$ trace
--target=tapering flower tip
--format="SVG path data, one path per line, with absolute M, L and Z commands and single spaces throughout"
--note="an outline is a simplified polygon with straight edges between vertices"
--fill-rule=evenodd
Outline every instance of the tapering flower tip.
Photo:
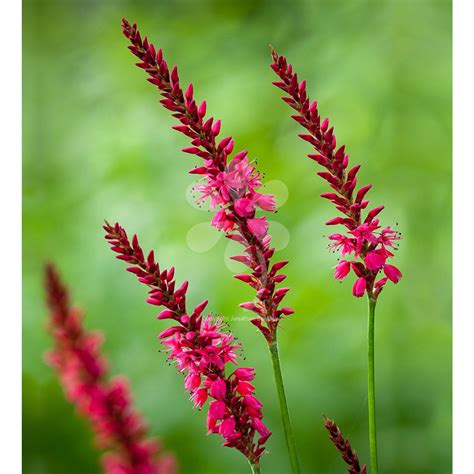
M 359 277 L 355 282 L 353 286 L 353 295 L 357 297 L 361 297 L 364 295 L 367 285 L 366 279 L 363 277 Z
M 325 426 L 329 433 L 329 438 L 339 452 L 343 460 L 348 466 L 348 474 L 366 474 L 366 465 L 364 464 L 361 469 L 358 457 L 357 451 L 353 450 L 348 439 L 344 438 L 339 428 L 335 422 L 324 416 Z
M 186 101 L 191 101 L 193 97 L 193 85 L 194 84 L 190 83 L 187 88 L 185 94 L 185 98 L 188 100 Z
M 208 300 L 204 300 L 204 301 L 200 303 L 200 304 L 196 306 L 193 313 L 197 315 L 200 315 L 206 307 L 208 303 Z

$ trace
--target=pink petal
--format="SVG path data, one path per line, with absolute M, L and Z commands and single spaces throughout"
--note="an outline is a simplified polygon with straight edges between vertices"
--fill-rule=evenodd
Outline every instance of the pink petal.
M 337 265 L 335 269 L 334 276 L 337 280 L 342 280 L 347 276 L 350 271 L 351 266 L 350 262 L 345 260 L 341 260 Z
M 392 265 L 388 264 L 384 265 L 384 272 L 385 274 L 392 282 L 397 283 L 401 279 L 402 275 L 402 274 L 398 268 Z
M 364 294 L 366 289 L 367 283 L 364 277 L 359 277 L 355 282 L 353 288 L 353 295 L 357 297 L 362 297 Z
M 247 220 L 249 230 L 258 238 L 260 238 L 264 237 L 268 230 L 268 222 L 267 222 L 265 217 L 260 217 L 262 218 L 258 218 L 248 219 L 248 222 Z

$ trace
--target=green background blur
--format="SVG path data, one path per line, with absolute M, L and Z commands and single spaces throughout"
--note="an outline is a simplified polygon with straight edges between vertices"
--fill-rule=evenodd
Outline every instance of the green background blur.
M 144 303 L 146 292 L 111 254 L 100 230 L 103 218 L 118 220 L 132 233 L 137 231 L 145 248 L 154 247 L 163 265 L 176 265 L 178 280 L 190 279 L 190 303 L 210 298 L 210 310 L 229 316 L 243 316 L 238 304 L 253 297 L 250 288 L 234 279 L 226 265 L 227 241 L 222 238 L 207 252 L 197 253 L 188 246 L 187 232 L 211 218 L 191 205 L 185 191 L 193 181 L 186 171 L 198 161 L 180 152 L 188 140 L 170 129 L 174 122 L 158 102 L 158 95 L 134 62 L 119 28 L 122 15 L 138 23 L 141 30 L 162 47 L 170 64 L 179 63 L 182 83 L 193 82 L 197 99 L 206 98 L 209 114 L 223 119 L 223 134 L 234 134 L 237 149 L 248 148 L 269 180 L 283 181 L 290 195 L 275 217 L 289 232 L 290 242 L 276 257 L 290 260 L 287 283 L 292 289 L 286 300 L 297 312 L 281 326 L 280 344 L 288 398 L 304 473 L 342 473 L 345 468 L 323 428 L 322 413 L 334 418 L 359 452 L 362 461 L 368 462 L 366 379 L 366 301 L 351 297 L 350 281 L 339 284 L 331 277 L 336 256 L 327 251 L 325 220 L 336 215 L 330 204 L 318 197 L 328 186 L 315 175 L 316 165 L 305 157 L 310 147 L 295 136 L 300 131 L 272 82 L 268 44 L 285 54 L 308 83 L 310 95 L 319 100 L 321 113 L 330 116 L 340 143 L 345 143 L 353 164 L 361 162 L 360 183 L 372 182 L 371 203 L 387 205 L 381 221 L 387 225 L 398 223 L 404 238 L 395 260 L 405 274 L 398 287 L 388 284 L 378 306 L 376 332 L 379 453 L 381 473 L 445 474 L 451 471 L 451 6 L 449 1 L 254 1 L 136 1 L 24 0 L 24 100 L 24 241 L 23 384 L 24 472 L 31 474 L 96 473 L 99 465 L 89 428 L 65 401 L 55 376 L 41 358 L 51 343 L 44 329 L 46 315 L 40 278 L 44 259 L 56 260 L 72 290 L 74 301 L 85 308 L 87 325 L 107 334 L 104 349 L 113 373 L 124 373 L 131 379 L 135 401 L 165 445 L 177 454 L 183 473 L 232 474 L 249 472 L 243 456 L 236 451 L 220 447 L 219 436 L 205 436 L 205 413 L 193 410 L 176 371 L 166 364 L 155 337 L 165 326 L 155 319 L 156 310 Z M 230 322 L 243 345 L 247 362 L 257 368 L 257 393 L 264 403 L 265 421 L 274 432 L 261 466 L 264 473 L 289 473 L 289 469 L 270 363 L 262 338 L 248 322 Z

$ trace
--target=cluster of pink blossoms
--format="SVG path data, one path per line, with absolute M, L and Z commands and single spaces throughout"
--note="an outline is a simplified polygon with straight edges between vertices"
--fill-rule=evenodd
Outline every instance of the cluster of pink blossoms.
M 189 173 L 203 176 L 203 183 L 195 187 L 201 194 L 199 200 L 210 199 L 211 207 L 218 209 L 211 222 L 215 227 L 225 232 L 227 237 L 243 245 L 245 253 L 232 258 L 251 268 L 251 274 L 241 274 L 234 276 L 249 285 L 257 291 L 257 302 L 244 302 L 241 306 L 256 313 L 259 316 L 251 321 L 263 334 L 269 343 L 274 339 L 279 322 L 282 317 L 294 313 L 290 307 L 278 307 L 289 289 L 275 287 L 285 279 L 285 275 L 276 273 L 289 262 L 278 262 L 272 266 L 270 262 L 275 250 L 270 244 L 271 238 L 268 234 L 268 223 L 265 217 L 256 217 L 257 208 L 271 212 L 275 212 L 275 201 L 272 195 L 259 193 L 257 189 L 262 185 L 259 174 L 248 157 L 248 152 L 244 150 L 232 155 L 234 142 L 231 136 L 218 140 L 221 126 L 221 122 L 212 118 L 205 119 L 206 111 L 206 101 L 197 106 L 191 83 L 183 93 L 176 66 L 169 70 L 161 49 L 156 50 L 153 44 L 149 43 L 146 37 L 142 40 L 136 26 L 124 19 L 122 24 L 124 35 L 131 41 L 130 51 L 141 60 L 136 65 L 145 70 L 149 76 L 148 81 L 157 86 L 164 98 L 160 102 L 182 124 L 172 127 L 191 139 L 192 146 L 182 150 L 203 159 L 203 165 L 192 169 Z
M 254 370 L 250 368 L 238 368 L 226 376 L 226 368 L 229 363 L 237 364 L 236 351 L 238 347 L 232 335 L 223 331 L 221 320 L 212 318 L 211 315 L 202 316 L 208 301 L 201 302 L 190 314 L 186 308 L 187 280 L 177 289 L 174 278 L 174 268 L 160 270 L 159 264 L 155 262 L 153 250 L 149 253 L 146 259 L 136 237 L 130 242 L 125 231 L 118 223 L 113 226 L 107 223 L 104 227 L 107 239 L 111 245 L 112 250 L 119 254 L 117 258 L 133 265 L 126 269 L 136 275 L 139 281 L 150 288 L 147 303 L 166 308 L 157 315 L 159 320 L 168 319 L 177 323 L 162 332 L 159 337 L 169 351 L 169 359 L 175 361 L 180 372 L 186 373 L 185 387 L 190 393 L 195 406 L 201 408 L 207 400 L 211 398 L 207 419 L 207 425 L 209 433 L 218 433 L 225 439 L 224 446 L 233 447 L 242 452 L 252 464 L 257 464 L 265 449 L 264 444 L 271 434 L 262 421 L 262 404 L 254 395 L 254 386 L 250 383 L 254 378 Z
M 317 153 L 307 155 L 327 170 L 316 173 L 327 181 L 334 192 L 325 193 L 320 196 L 330 200 L 345 217 L 339 216 L 327 221 L 327 225 L 343 224 L 347 229 L 347 234 L 334 233 L 328 237 L 332 242 L 330 247 L 341 252 L 342 256 L 351 255 L 358 260 L 341 260 L 336 267 L 335 278 L 343 280 L 352 269 L 357 278 L 353 286 L 353 296 L 362 297 L 366 291 L 370 297 L 376 299 L 388 279 L 397 284 L 402 275 L 398 268 L 386 261 L 395 255 L 391 252 L 395 247 L 395 241 L 400 239 L 399 233 L 389 227 L 381 228 L 376 217 L 385 207 L 381 206 L 371 209 L 363 218 L 362 213 L 370 203 L 364 198 L 371 187 L 370 183 L 356 190 L 357 178 L 360 164 L 348 169 L 349 159 L 344 145 L 337 148 L 334 127 L 329 127 L 328 117 L 321 121 L 317 101 L 311 102 L 306 91 L 306 81 L 299 82 L 297 75 L 285 58 L 272 51 L 273 63 L 271 67 L 279 77 L 280 81 L 272 83 L 289 95 L 282 99 L 299 113 L 291 117 L 305 128 L 309 133 L 298 135 L 313 146 Z M 381 271 L 385 274 L 382 278 L 377 279 Z
M 107 363 L 100 353 L 101 334 L 84 330 L 82 322 L 82 312 L 70 306 L 68 292 L 61 282 L 55 269 L 50 265 L 46 269 L 46 282 L 47 300 L 50 311 L 49 329 L 55 343 L 54 349 L 47 354 L 47 362 L 56 369 L 68 398 L 83 416 L 90 420 L 96 434 L 97 444 L 108 452 L 103 458 L 104 469 L 109 474 L 173 474 L 177 471 L 174 456 L 163 454 L 156 439 L 147 438 L 147 428 L 141 416 L 133 407 L 127 380 L 119 377 L 110 380 L 107 376 Z

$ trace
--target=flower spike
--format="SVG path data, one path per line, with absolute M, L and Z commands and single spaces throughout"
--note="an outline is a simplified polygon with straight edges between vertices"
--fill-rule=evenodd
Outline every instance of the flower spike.
M 223 330 L 222 319 L 203 314 L 207 301 L 202 302 L 191 311 L 187 310 L 186 299 L 187 281 L 177 288 L 174 278 L 174 268 L 161 270 L 151 251 L 146 259 L 136 236 L 130 242 L 126 232 L 118 223 L 111 225 L 106 222 L 104 228 L 106 232 L 105 238 L 117 254 L 117 258 L 131 265 L 127 270 L 135 275 L 139 281 L 149 287 L 148 303 L 166 308 L 156 317 L 172 321 L 173 325 L 160 334 L 159 338 L 169 353 L 168 359 L 176 363 L 179 371 L 185 374 L 185 387 L 190 393 L 190 397 L 196 407 L 201 408 L 210 399 L 207 421 L 208 433 L 219 433 L 224 439 L 224 446 L 233 447 L 242 452 L 252 465 L 258 466 L 261 455 L 266 451 L 264 445 L 271 433 L 263 423 L 262 404 L 253 395 L 255 388 L 249 383 L 254 377 L 254 369 L 241 367 L 229 373 L 229 363 L 237 364 L 237 350 L 240 346 L 235 342 L 233 335 Z
M 364 198 L 372 186 L 369 184 L 357 189 L 357 175 L 360 165 L 349 168 L 349 159 L 344 145 L 338 147 L 334 133 L 334 127 L 330 127 L 328 118 L 322 119 L 319 113 L 317 102 L 311 102 L 306 90 L 306 81 L 299 82 L 297 75 L 285 58 L 272 49 L 272 68 L 280 80 L 272 83 L 285 92 L 284 101 L 298 113 L 291 117 L 308 131 L 299 137 L 311 144 L 317 153 L 307 155 L 326 170 L 316 173 L 327 181 L 333 192 L 325 193 L 320 196 L 329 200 L 344 217 L 338 216 L 325 223 L 329 225 L 344 225 L 347 230 L 345 234 L 334 233 L 328 237 L 331 241 L 330 248 L 340 251 L 341 255 L 353 255 L 359 262 L 351 262 L 341 261 L 342 265 L 337 267 L 335 277 L 341 279 L 347 275 L 346 270 L 352 270 L 358 278 L 353 287 L 353 295 L 360 298 L 366 292 L 372 299 L 376 300 L 388 278 L 394 283 L 398 282 L 402 275 L 398 268 L 385 262 L 394 256 L 391 251 L 396 247 L 395 242 L 400 239 L 400 234 L 389 227 L 381 228 L 377 217 L 385 206 L 378 206 L 364 213 L 370 202 Z M 380 271 L 384 273 L 385 277 L 377 280 Z
M 258 209 L 271 212 L 275 212 L 275 200 L 273 195 L 260 193 L 259 189 L 262 185 L 260 174 L 256 169 L 253 161 L 249 160 L 246 149 L 233 154 L 234 142 L 231 136 L 220 138 L 221 121 L 210 118 L 206 119 L 206 101 L 197 106 L 192 83 L 183 91 L 176 66 L 170 71 L 161 50 L 141 38 L 136 25 L 122 19 L 123 32 L 130 42 L 129 50 L 140 60 L 136 65 L 145 70 L 149 76 L 148 80 L 159 89 L 163 98 L 160 102 L 181 124 L 172 128 L 191 138 L 191 147 L 183 148 L 183 152 L 197 156 L 203 160 L 202 164 L 190 171 L 190 173 L 202 176 L 202 183 L 194 187 L 200 194 L 198 201 L 210 200 L 211 208 L 216 209 L 212 222 L 213 226 L 226 233 L 227 237 L 240 243 L 244 248 L 243 255 L 236 256 L 235 260 L 240 261 L 249 267 L 251 271 L 248 279 L 238 278 L 258 291 L 257 300 L 250 310 L 256 313 L 258 323 L 254 325 L 261 331 L 269 343 L 274 340 L 279 321 L 290 313 L 279 308 L 282 297 L 278 298 L 275 294 L 277 284 L 284 279 L 284 275 L 277 275 L 278 270 L 275 266 L 271 269 L 271 259 L 275 251 L 271 244 L 266 217 L 256 217 Z
M 134 409 L 127 380 L 123 377 L 109 378 L 107 370 L 107 362 L 100 353 L 102 338 L 100 333 L 87 331 L 82 323 L 83 314 L 79 309 L 71 307 L 67 290 L 61 281 L 58 273 L 52 265 L 47 265 L 45 271 L 45 284 L 50 317 L 47 325 L 54 341 L 54 348 L 46 356 L 47 362 L 57 371 L 67 397 L 76 407 L 79 413 L 90 421 L 96 435 L 98 445 L 107 451 L 102 460 L 105 472 L 109 474 L 174 474 L 177 470 L 174 456 L 163 453 L 158 440 L 148 438 L 147 428 L 141 415 Z
M 325 426 L 329 433 L 329 438 L 333 443 L 347 465 L 349 466 L 348 471 L 349 474 L 366 474 L 366 465 L 364 464 L 361 469 L 359 462 L 357 451 L 352 450 L 349 440 L 344 438 L 339 428 L 335 422 L 324 416 L 325 420 Z

